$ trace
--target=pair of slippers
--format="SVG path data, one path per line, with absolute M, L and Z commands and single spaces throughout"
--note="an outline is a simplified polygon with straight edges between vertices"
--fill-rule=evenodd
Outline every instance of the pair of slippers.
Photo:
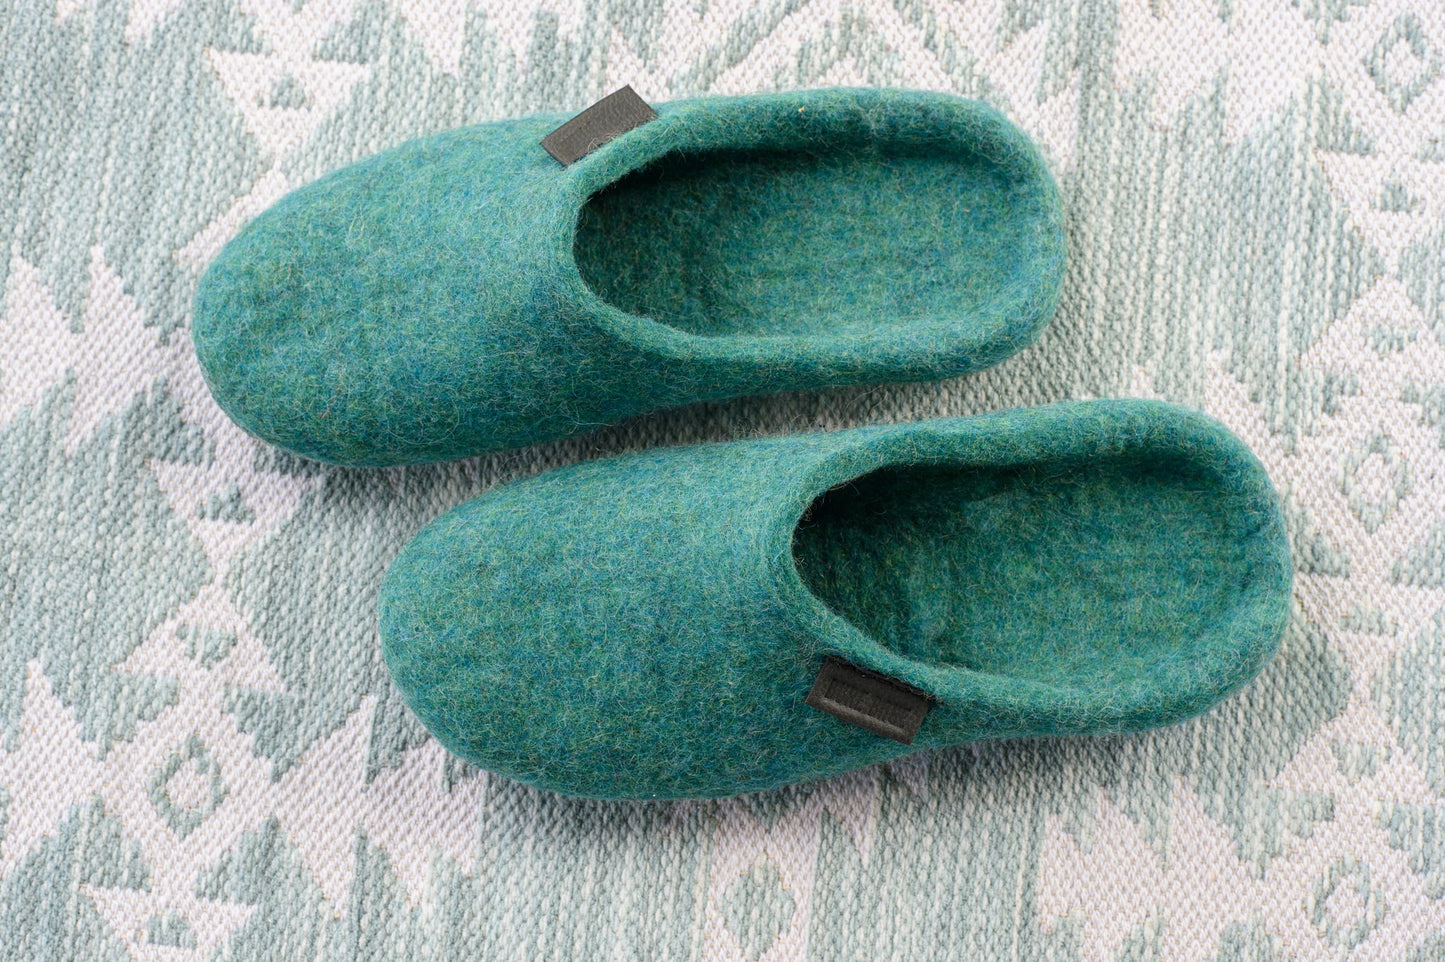
M 778 787 L 926 749 L 984 738 L 1141 730 L 1196 715 L 1251 679 L 1276 650 L 1288 614 L 1292 571 L 1278 501 L 1261 466 L 1241 442 L 1208 417 L 1170 404 L 1125 400 L 1071 403 L 975 417 L 670 449 L 577 464 L 494 489 L 434 521 L 402 551 L 387 574 L 379 609 L 384 657 L 408 705 L 449 750 L 482 767 L 561 793 L 610 798 L 715 797 Z M 294 192 L 247 226 L 210 267 L 197 294 L 193 338 L 216 401 L 251 433 L 307 457 L 356 466 L 441 461 L 563 437 L 650 410 L 702 400 L 835 385 L 942 379 L 996 363 L 1031 342 L 1054 312 L 1065 260 L 1058 191 L 1036 149 L 1019 130 L 984 104 L 923 92 L 841 90 L 674 102 L 654 111 L 625 88 L 564 124 L 550 115 L 471 127 L 412 142 L 336 172 Z

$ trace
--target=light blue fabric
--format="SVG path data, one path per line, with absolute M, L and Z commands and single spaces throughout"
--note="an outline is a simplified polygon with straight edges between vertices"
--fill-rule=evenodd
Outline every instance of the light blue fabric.
M 1445 194 L 1440 185 L 1443 26 L 1432 3 L 1122 3 L 1117 0 L 703 4 L 624 0 L 498 3 L 0 0 L 0 909 L 0 958 L 402 962 L 494 958 L 872 961 L 1340 958 L 1428 959 L 1441 950 L 1445 769 L 1440 680 L 1445 670 L 1445 363 Z M 385 566 L 431 520 L 495 487 L 575 462 L 658 447 L 877 425 L 1128 394 L 1201 407 L 1249 445 L 1282 495 L 1296 567 L 1295 605 L 1279 653 L 1253 683 L 1198 719 L 1145 734 L 1079 739 L 1006 740 L 922 753 L 820 782 L 721 802 L 608 803 L 568 800 L 454 763 L 405 708 L 381 661 L 375 607 Z M 675 408 L 553 444 L 427 468 L 356 472 L 308 462 L 246 437 L 211 401 L 187 339 L 200 272 L 236 232 L 290 190 L 415 137 L 537 113 L 570 115 L 627 82 L 649 101 L 842 85 L 917 87 L 986 100 L 1036 141 L 1060 187 L 1070 254 L 1056 316 L 1031 347 L 990 369 L 941 383 L 832 389 Z M 168 822 L 152 788 L 167 773 Z

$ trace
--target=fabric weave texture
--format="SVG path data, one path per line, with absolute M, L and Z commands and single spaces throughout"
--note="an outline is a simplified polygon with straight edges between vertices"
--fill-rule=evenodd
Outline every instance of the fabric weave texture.
M 0 786 L 0 959 L 202 960 L 588 958 L 846 962 L 883 959 L 1431 960 L 1445 940 L 1445 509 L 1445 15 L 1437 2 L 1249 0 L 764 0 L 760 2 L 312 0 L 0 0 Z M 1123 395 L 1199 406 L 1247 443 L 1281 494 L 1296 571 L 1292 613 L 1279 654 L 1253 684 L 1195 721 L 1144 734 L 1049 741 L 1007 740 L 921 754 L 799 788 L 716 802 L 608 804 L 563 799 L 456 766 L 406 711 L 382 664 L 375 610 L 385 566 L 425 524 L 496 485 L 583 460 L 670 445 L 848 428 Z M 1070 256 L 1056 316 L 1032 346 L 991 369 L 936 384 L 845 389 L 691 406 L 549 445 L 449 465 L 370 471 L 325 468 L 247 437 L 210 400 L 189 341 L 190 308 L 202 271 L 237 231 L 295 187 L 418 136 L 540 112 L 572 114 L 626 83 L 649 102 L 807 88 L 897 86 L 985 99 L 1036 141 L 1060 187 Z

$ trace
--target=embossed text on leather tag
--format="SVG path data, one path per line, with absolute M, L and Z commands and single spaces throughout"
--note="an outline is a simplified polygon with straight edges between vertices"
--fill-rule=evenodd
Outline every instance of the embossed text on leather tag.
M 600 100 L 554 130 L 542 140 L 541 144 L 547 152 L 566 167 L 614 138 L 656 118 L 658 114 L 629 87 L 625 86 Z
M 804 702 L 843 721 L 906 744 L 913 741 L 929 710 L 931 703 L 929 696 L 895 679 L 856 667 L 836 657 L 828 656 Z

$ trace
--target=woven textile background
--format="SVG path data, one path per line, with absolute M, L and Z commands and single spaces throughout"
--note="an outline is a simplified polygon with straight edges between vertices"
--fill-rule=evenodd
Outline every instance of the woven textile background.
M 1445 17 L 1438 0 L 828 0 L 583 2 L 500 0 L 0 0 L 0 744 L 0 960 L 817 959 L 1437 959 L 1445 955 Z M 611 805 L 564 800 L 455 765 L 404 711 L 379 661 L 373 602 L 387 560 L 429 518 L 497 482 L 577 459 L 653 445 L 964 413 L 1081 396 L 1164 396 L 1206 408 L 1252 444 L 1285 494 L 1298 569 L 1296 614 L 1280 657 L 1249 690 L 1198 721 L 1143 737 L 974 745 L 779 793 L 706 804 Z M 741 401 L 647 417 L 581 440 L 447 466 L 389 471 L 332 470 L 282 455 L 242 435 L 208 399 L 188 339 L 189 301 L 201 269 L 240 225 L 295 185 L 413 135 L 541 109 L 577 109 L 628 81 L 646 98 L 833 85 L 893 85 L 954 91 L 994 102 L 1040 140 L 1064 189 L 1072 256 L 1060 315 L 1037 345 L 993 371 L 947 383 Z

